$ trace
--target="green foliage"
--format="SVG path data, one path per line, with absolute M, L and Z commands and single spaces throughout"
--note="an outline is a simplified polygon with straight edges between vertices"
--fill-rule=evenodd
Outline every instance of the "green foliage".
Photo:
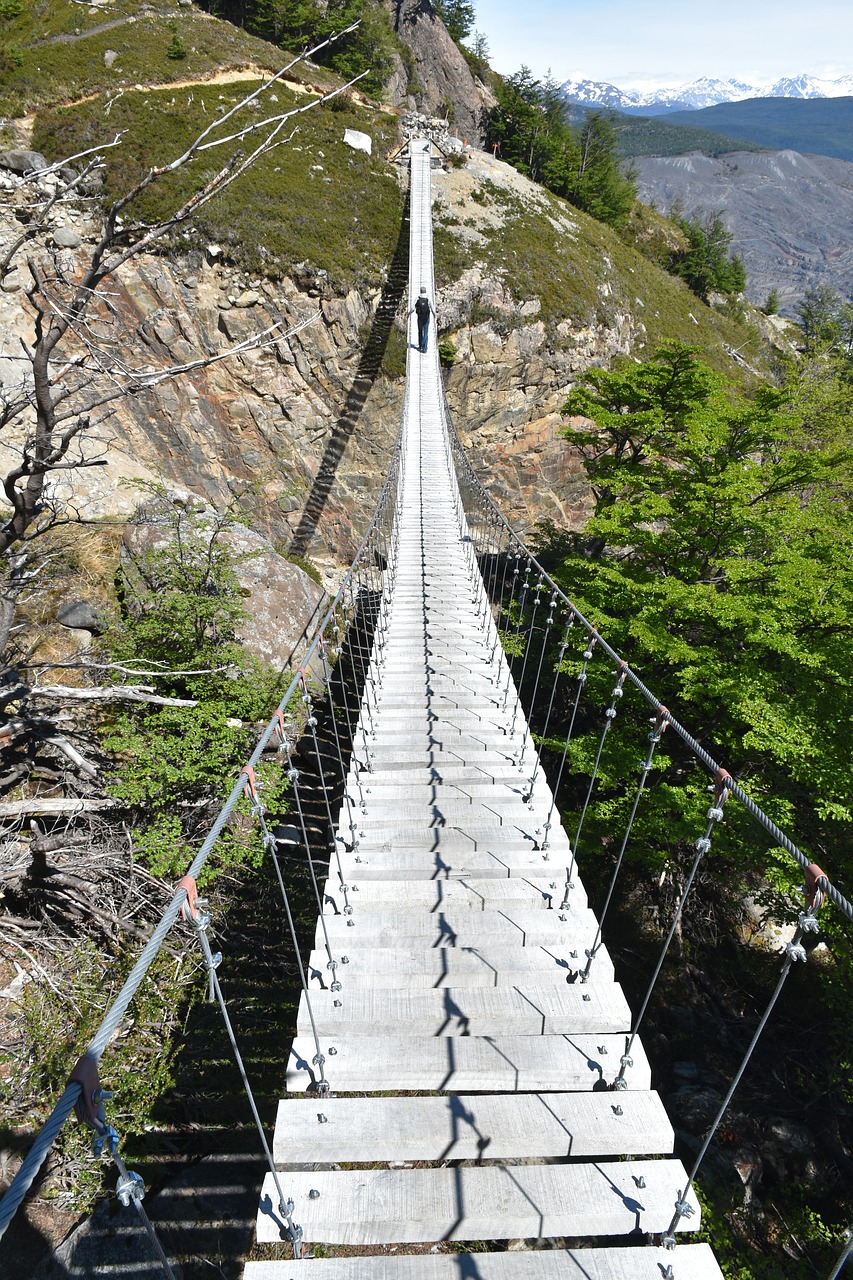
M 455 362 L 457 354 L 457 349 L 455 344 L 449 337 L 442 337 L 438 344 L 438 352 L 440 361 L 443 367 L 447 368 L 451 368 Z
M 842 883 L 853 879 L 849 847 L 853 766 L 844 747 L 853 717 L 847 672 L 853 608 L 853 447 L 841 391 L 821 402 L 814 392 L 793 384 L 782 392 L 762 386 L 747 400 L 697 359 L 695 349 L 673 344 L 645 363 L 588 372 L 567 402 L 566 412 L 590 419 L 594 427 L 568 433 L 584 452 L 596 508 L 584 531 L 551 545 L 556 572 L 572 597 L 694 732 L 711 735 L 715 751 L 783 828 L 792 829 L 817 861 L 825 857 Z M 672 812 L 685 810 L 678 745 L 661 756 L 634 852 L 659 864 L 687 833 Z M 604 776 L 614 783 L 628 772 L 626 759 L 604 761 Z M 720 844 L 741 836 L 734 813 Z M 617 785 L 610 797 L 617 810 L 623 802 Z M 575 766 L 586 768 L 583 739 Z M 791 863 L 792 886 L 801 875 Z
M 433 6 L 447 29 L 452 39 L 457 43 L 464 41 L 473 29 L 476 15 L 474 4 L 469 0 L 434 0 Z
M 8 1076 L 15 1095 L 32 1108 L 27 1114 L 31 1124 L 33 1112 L 46 1119 L 45 1100 L 51 1101 L 62 1092 L 74 1063 L 87 1046 L 102 1020 L 104 1009 L 123 984 L 136 957 L 132 949 L 125 949 L 118 958 L 105 953 L 91 941 L 82 941 L 69 954 L 63 981 L 55 987 L 39 981 L 26 986 L 23 997 L 23 1034 L 27 1054 L 8 1064 Z M 160 1095 L 172 1084 L 176 1043 L 169 1034 L 177 1002 L 177 988 L 184 985 L 183 978 L 176 978 L 175 959 L 161 952 L 146 976 L 123 1021 L 121 1034 L 112 1041 L 102 1067 L 104 1084 L 117 1095 L 108 1105 L 108 1119 L 121 1134 L 142 1132 Z M 113 1167 L 96 1162 L 89 1150 L 91 1132 L 82 1126 L 66 1126 L 58 1141 L 59 1158 L 75 1163 L 75 1207 L 85 1211 L 102 1189 L 102 1175 Z
M 364 72 L 369 72 L 359 86 L 374 95 L 380 94 L 393 62 L 393 54 L 396 47 L 388 9 L 380 0 L 316 0 L 214 0 L 210 7 L 214 13 L 285 49 L 296 50 L 315 45 L 359 22 L 358 28 L 317 53 L 316 60 L 348 80 Z
M 772 288 L 769 292 L 762 308 L 763 313 L 768 316 L 777 315 L 779 310 L 780 300 L 779 294 L 777 288 Z
M 711 291 L 727 294 L 742 292 L 746 284 L 746 274 L 742 260 L 730 251 L 733 236 L 726 228 L 720 213 L 704 213 L 698 209 L 688 218 L 674 211 L 671 218 L 687 239 L 687 248 L 672 253 L 669 260 L 669 269 L 676 275 L 685 280 L 689 287 L 706 302 Z
M 807 290 L 797 309 L 799 321 L 805 342 L 806 353 L 811 356 L 831 352 L 842 352 L 848 356 L 853 352 L 853 304 L 846 302 L 827 285 Z
M 627 158 L 672 156 L 698 152 L 714 157 L 739 151 L 758 152 L 765 150 L 760 144 L 742 139 L 738 140 L 704 128 L 691 127 L 685 123 L 676 125 L 671 123 L 669 115 L 654 117 L 620 117 L 616 125 L 619 153 Z
M 23 10 L 23 4 L 22 0 L 0 0 L 0 19 L 5 20 L 10 20 L 20 15 Z
M 716 1184 L 704 1188 L 701 1184 L 694 1187 L 702 1212 L 702 1225 L 693 1238 L 710 1244 L 726 1280 L 813 1280 L 813 1276 L 828 1273 L 842 1249 L 843 1227 L 830 1227 L 818 1212 L 804 1205 L 800 1195 L 787 1202 L 779 1227 L 788 1246 L 783 1253 L 762 1249 L 752 1234 L 758 1224 L 751 1220 L 751 1211 L 735 1204 L 733 1189 Z
M 9 44 L 0 45 L 0 73 L 13 70 L 22 67 L 25 62 L 24 51 L 17 46 Z
M 187 55 L 187 51 L 186 46 L 176 28 L 173 33 L 167 49 L 167 57 L 174 61 L 181 61 L 185 59 Z
M 496 87 L 497 105 L 491 112 L 488 123 L 489 143 L 499 145 L 501 157 L 527 176 L 609 225 L 616 227 L 624 223 L 636 198 L 634 175 L 623 170 L 617 154 L 617 134 L 609 118 L 604 113 L 590 113 L 577 131 L 568 121 L 567 105 L 556 82 L 550 79 L 538 81 L 526 66 L 514 75 L 498 79 Z
M 566 193 L 571 202 L 600 221 L 614 227 L 621 227 L 625 222 L 636 200 L 635 172 L 622 168 L 617 157 L 617 133 L 611 121 L 604 113 L 590 112 L 581 128 L 579 138 L 579 162 L 577 174 L 571 179 Z
M 77 100 L 87 95 L 115 91 L 119 78 L 130 84 L 164 85 L 178 79 L 204 78 L 222 70 L 244 67 L 250 63 L 271 72 L 280 69 L 283 55 L 276 48 L 227 23 L 215 21 L 192 8 L 180 12 L 181 35 L 187 50 L 187 58 L 179 63 L 166 56 L 172 34 L 171 17 L 154 11 L 140 0 L 125 0 L 121 14 L 135 18 L 132 40 L 111 29 L 101 30 L 104 11 L 63 0 L 39 0 L 39 4 L 27 4 L 20 16 L 10 20 L 7 30 L 10 42 L 27 53 L 25 62 L 6 68 L 0 80 L 0 116 L 20 116 L 44 106 Z M 301 73 L 315 84 L 329 74 L 314 68 Z M 112 69 L 104 65 L 104 53 L 111 48 L 120 53 Z M 45 37 L 62 36 L 71 38 L 52 42 Z M 192 91 L 187 91 L 181 102 L 184 109 Z M 293 74 L 301 79 L 298 67 Z
M 485 83 L 489 83 L 492 78 L 491 68 L 489 62 L 490 52 L 487 38 L 483 32 L 475 31 L 469 45 L 460 44 L 460 49 L 473 75 Z
M 245 724 L 268 719 L 284 692 L 286 676 L 262 669 L 237 643 L 237 630 L 244 613 L 234 557 L 225 543 L 233 522 L 229 517 L 194 514 L 156 494 L 147 514 L 152 521 L 146 546 L 124 564 L 119 585 L 124 621 L 108 637 L 112 654 L 124 661 L 167 668 L 157 688 L 173 697 L 196 701 L 189 707 L 138 707 L 116 714 L 105 728 L 104 744 L 116 762 L 110 791 L 136 811 L 135 850 L 155 874 L 181 874 L 190 860 L 211 816 L 232 789 L 235 771 L 248 755 L 250 735 Z M 258 864 L 263 849 L 245 818 L 246 802 L 240 802 L 238 817 L 217 843 L 217 865 Z M 277 765 L 264 765 L 257 770 L 266 804 L 279 804 L 286 785 Z

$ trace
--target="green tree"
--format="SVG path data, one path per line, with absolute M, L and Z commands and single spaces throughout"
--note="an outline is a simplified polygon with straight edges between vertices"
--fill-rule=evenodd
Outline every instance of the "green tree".
M 848 356 L 853 348 L 853 305 L 844 302 L 836 292 L 826 285 L 807 290 L 797 309 L 799 321 L 803 334 L 807 356 L 834 351 Z
M 476 17 L 474 4 L 467 0 L 433 0 L 433 6 L 447 29 L 452 39 L 457 43 L 465 40 L 473 29 Z
M 262 668 L 238 643 L 238 629 L 245 614 L 235 560 L 225 541 L 234 521 L 230 515 L 195 514 L 157 492 L 145 513 L 147 536 L 139 550 L 125 559 L 119 583 L 124 619 L 106 638 L 112 656 L 127 663 L 165 669 L 157 689 L 196 705 L 155 707 L 138 706 L 114 716 L 104 730 L 104 744 L 116 763 L 111 793 L 135 809 L 134 849 L 155 874 L 179 874 L 187 865 L 218 806 L 232 786 L 235 769 L 244 761 L 250 748 L 248 725 L 268 718 L 284 693 L 285 676 Z M 262 846 L 238 821 L 217 845 L 218 865 L 260 861 Z M 284 792 L 283 774 L 274 764 L 260 767 L 269 803 Z
M 818 862 L 825 858 L 842 881 L 853 879 L 849 844 L 853 766 L 845 745 L 853 718 L 853 700 L 847 676 L 853 619 L 853 440 L 848 425 L 826 409 L 810 415 L 814 397 L 762 387 L 747 400 L 700 362 L 694 349 L 673 344 L 647 362 L 588 372 L 567 402 L 566 411 L 594 424 L 568 433 L 583 450 L 595 498 L 594 514 L 582 533 L 565 537 L 551 551 L 556 572 L 569 593 L 702 741 L 707 741 L 783 827 L 793 829 Z M 671 759 L 658 776 L 636 848 L 658 863 L 673 846 L 673 781 L 685 768 L 674 743 Z M 626 759 L 614 760 L 609 767 L 617 809 Z
M 618 156 L 617 135 L 611 119 L 602 112 L 589 112 L 581 128 L 579 138 L 579 164 L 567 193 L 574 204 L 598 219 L 614 227 L 623 226 L 636 200 L 635 172 L 624 168 Z
M 321 65 L 328 66 L 347 79 L 366 71 L 371 72 L 361 83 L 368 92 L 380 94 L 393 64 L 395 42 L 388 7 L 379 0 L 234 0 L 212 0 L 205 6 L 210 11 L 292 52 L 319 42 L 357 22 L 358 29 L 316 54 L 317 60 Z
M 742 292 L 746 283 L 746 273 L 742 260 L 730 251 L 733 237 L 727 229 L 720 212 L 706 214 L 700 209 L 688 218 L 676 212 L 670 215 L 686 238 L 687 247 L 670 255 L 667 269 L 684 280 L 699 297 L 707 301 L 710 292 L 715 291 L 725 294 Z
M 777 315 L 779 311 L 780 297 L 777 289 L 774 287 L 769 292 L 762 309 L 765 315 L 770 316 Z
M 521 172 L 600 220 L 617 227 L 623 224 L 635 201 L 636 191 L 633 174 L 623 170 L 617 155 L 615 130 L 609 118 L 601 113 L 592 113 L 578 131 L 569 122 L 567 105 L 558 85 L 550 76 L 543 81 L 536 79 L 525 65 L 515 75 L 499 79 L 496 89 L 497 104 L 490 114 L 488 125 L 489 142 L 499 144 L 501 157 Z

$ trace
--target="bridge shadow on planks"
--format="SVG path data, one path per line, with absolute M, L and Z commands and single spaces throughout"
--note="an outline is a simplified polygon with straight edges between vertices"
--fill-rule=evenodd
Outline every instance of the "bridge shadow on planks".
M 404 296 L 408 281 L 410 199 L 406 194 L 398 239 L 366 344 L 362 353 L 352 386 L 348 394 L 341 414 L 328 442 L 304 510 L 290 545 L 288 554 L 305 555 L 327 503 L 341 459 L 358 422 L 368 396 L 381 367 L 396 315 Z

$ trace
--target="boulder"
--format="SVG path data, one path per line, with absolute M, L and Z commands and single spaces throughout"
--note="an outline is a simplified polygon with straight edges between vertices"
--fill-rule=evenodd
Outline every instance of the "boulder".
M 86 631 L 93 635 L 102 635 L 106 629 L 106 624 L 94 605 L 86 601 L 72 601 L 62 606 L 58 611 L 57 620 L 61 626 L 69 629 Z
M 0 167 L 22 175 L 48 168 L 48 163 L 42 154 L 35 151 L 13 149 L 0 152 Z
M 306 640 L 310 639 L 327 600 L 325 591 L 300 568 L 277 553 L 260 533 L 243 525 L 233 524 L 218 534 L 219 543 L 229 551 L 244 598 L 243 605 L 247 615 L 238 628 L 237 638 L 249 653 L 265 665 L 281 670 L 301 658 Z M 137 513 L 137 518 L 126 527 L 123 537 L 124 552 L 134 557 L 166 547 L 172 539 L 173 529 L 164 517 L 146 507 Z M 214 513 L 210 511 L 210 530 L 214 529 Z
M 684 1086 L 666 1098 L 667 1109 L 674 1122 L 680 1127 L 693 1134 L 703 1134 L 713 1121 L 723 1101 L 723 1095 L 711 1088 L 705 1087 Z
M 78 232 L 72 228 L 67 226 L 57 227 L 53 232 L 53 239 L 55 244 L 60 247 L 72 249 L 80 247 L 82 243 L 82 238 Z

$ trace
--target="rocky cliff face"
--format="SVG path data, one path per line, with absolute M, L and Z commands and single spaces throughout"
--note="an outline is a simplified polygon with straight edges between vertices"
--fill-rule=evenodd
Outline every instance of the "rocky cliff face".
M 242 518 L 285 554 L 311 557 L 333 580 L 359 544 L 387 469 L 402 405 L 406 261 L 398 247 L 382 288 L 355 287 L 335 295 L 322 267 L 301 264 L 282 280 L 251 279 L 225 263 L 216 245 L 185 260 L 148 256 L 123 269 L 112 296 L 117 333 L 129 360 L 161 368 L 221 352 L 279 322 L 288 327 L 311 322 L 287 340 L 265 350 L 248 351 L 119 401 L 98 443 L 109 465 L 78 472 L 69 497 L 87 517 L 130 516 L 141 499 L 130 480 L 157 481 L 186 489 L 220 508 L 236 500 Z M 641 353 L 660 338 L 685 333 L 710 347 L 724 322 L 608 232 L 482 152 L 474 152 L 462 169 L 436 172 L 434 188 L 439 260 L 451 253 L 435 300 L 440 328 L 455 354 L 446 378 L 449 403 L 474 464 L 512 523 L 528 532 L 543 517 L 576 528 L 587 511 L 588 491 L 577 452 L 564 437 L 560 408 L 578 374 L 619 354 Z M 19 336 L 29 332 L 25 268 L 7 277 L 0 292 L 0 379 L 8 383 L 20 375 Z M 71 274 L 95 234 L 89 213 L 64 211 L 64 269 Z M 0 243 L 14 233 L 13 208 L 0 205 Z
M 131 514 L 140 500 L 136 479 L 185 488 L 220 508 L 237 499 L 241 513 L 285 552 L 314 555 L 327 567 L 349 561 L 372 510 L 378 483 L 387 465 L 396 432 L 401 386 L 375 374 L 375 352 L 370 369 L 365 369 L 365 337 L 382 324 L 383 291 L 328 296 L 322 276 L 307 273 L 298 281 L 247 280 L 220 262 L 215 246 L 201 265 L 187 266 L 158 257 L 144 257 L 120 274 L 111 297 L 124 350 L 129 360 L 163 368 L 224 350 L 280 321 L 288 328 L 311 320 L 300 333 L 272 348 L 248 352 L 119 401 L 97 444 L 108 465 L 75 473 L 72 501 L 89 518 Z M 0 293 L 0 382 L 9 389 L 20 376 L 19 337 L 31 329 L 21 271 L 7 278 Z M 85 251 L 90 228 L 82 217 L 77 223 L 79 247 L 66 251 L 68 271 Z M 9 221 L 0 230 L 0 242 L 13 231 Z
M 484 115 L 496 103 L 491 91 L 472 75 L 467 63 L 428 0 L 389 0 L 394 29 L 410 51 L 411 57 L 408 67 L 401 61 L 388 86 L 389 95 L 394 103 L 443 117 L 449 112 L 451 125 L 458 129 L 460 137 L 476 146 L 484 140 Z

